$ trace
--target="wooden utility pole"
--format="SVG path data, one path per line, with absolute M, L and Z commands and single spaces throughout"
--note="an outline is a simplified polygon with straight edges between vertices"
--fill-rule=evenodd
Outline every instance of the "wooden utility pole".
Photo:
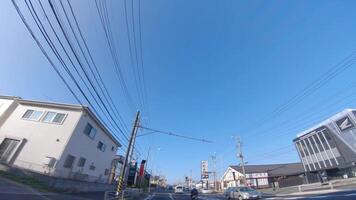
M 236 137 L 237 147 L 238 151 L 238 155 L 237 155 L 240 160 L 242 169 L 243 179 L 244 184 L 246 184 L 246 180 L 245 165 L 244 159 L 242 151 L 242 147 L 241 142 L 239 137 Z
M 130 154 L 133 148 L 137 131 L 138 127 L 139 127 L 140 115 L 140 111 L 138 111 L 136 115 L 136 117 L 133 126 L 129 142 L 127 149 L 125 158 L 122 169 L 120 175 L 120 177 L 118 181 L 117 194 L 118 200 L 122 195 L 123 197 L 124 190 L 125 186 L 126 188 L 127 178 L 126 174 L 128 170 L 128 165 Z

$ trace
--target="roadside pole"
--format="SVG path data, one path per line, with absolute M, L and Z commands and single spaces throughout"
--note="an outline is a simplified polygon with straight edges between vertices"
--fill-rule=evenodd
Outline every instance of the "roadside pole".
M 243 181 L 246 186 L 246 180 L 245 165 L 244 158 L 242 152 L 242 147 L 241 142 L 239 137 L 236 137 L 237 146 L 238 152 L 238 157 L 240 160 L 242 169 L 243 177 Z
M 144 175 L 146 170 L 146 169 L 148 165 L 149 156 L 150 156 L 151 147 L 149 147 L 147 156 L 145 165 L 144 166 Z M 146 178 L 142 177 L 140 181 L 140 186 L 142 189 L 144 182 L 143 180 Z
M 213 164 L 213 174 L 214 184 L 213 182 L 214 187 L 214 191 L 217 191 L 216 186 L 216 154 L 215 151 L 213 156 L 211 156 Z
M 155 178 L 153 176 L 153 171 L 151 168 L 151 172 L 148 185 L 148 191 L 150 194 L 151 190 L 151 177 Z
M 124 195 L 124 188 L 126 187 L 127 179 L 126 181 L 127 177 L 126 174 L 127 174 L 129 158 L 130 156 L 131 150 L 134 145 L 133 143 L 134 143 L 138 127 L 139 127 L 140 111 L 138 111 L 136 115 L 131 134 L 129 142 L 127 149 L 125 158 L 118 182 L 117 193 L 117 199 L 118 199 Z

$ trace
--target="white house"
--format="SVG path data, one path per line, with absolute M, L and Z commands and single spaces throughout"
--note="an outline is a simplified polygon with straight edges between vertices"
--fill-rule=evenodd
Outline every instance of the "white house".
M 24 100 L 18 97 L 0 96 L 0 162 L 17 167 L 51 176 L 81 180 L 92 182 L 109 182 L 110 174 L 112 170 L 112 162 L 115 157 L 117 150 L 121 145 L 89 109 L 90 108 L 84 106 L 64 104 Z
M 237 187 L 242 185 L 246 185 L 255 188 L 281 187 L 293 186 L 294 185 L 299 185 L 303 183 L 304 171 L 303 167 L 301 163 L 285 163 L 281 164 L 276 164 L 254 165 L 245 165 L 246 184 L 244 182 L 242 166 L 229 166 L 223 175 L 221 181 L 221 186 L 223 190 L 224 190 L 230 187 Z

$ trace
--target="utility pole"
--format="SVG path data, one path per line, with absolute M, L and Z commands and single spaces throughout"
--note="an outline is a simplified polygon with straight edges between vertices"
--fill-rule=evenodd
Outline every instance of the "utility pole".
M 236 138 L 238 153 L 237 155 L 240 160 L 242 169 L 243 176 L 243 180 L 244 184 L 246 184 L 246 180 L 245 165 L 244 159 L 242 151 L 242 147 L 241 142 L 239 137 L 236 137 Z
M 190 170 L 189 184 L 189 188 L 191 191 L 192 187 L 192 170 Z
M 215 151 L 213 156 L 211 156 L 211 157 L 213 165 L 213 174 L 214 184 L 213 182 L 214 187 L 214 191 L 218 190 L 215 188 L 217 188 L 216 185 L 216 155 Z
M 123 197 L 124 192 L 123 192 L 127 182 L 127 176 L 126 176 L 128 169 L 128 165 L 130 154 L 132 150 L 131 150 L 134 145 L 136 135 L 138 127 L 139 127 L 140 111 L 138 111 L 136 115 L 132 130 L 129 142 L 127 149 L 125 158 L 122 169 L 120 175 L 119 182 L 118 180 L 117 194 L 118 198 L 117 198 L 118 200 L 121 195 Z

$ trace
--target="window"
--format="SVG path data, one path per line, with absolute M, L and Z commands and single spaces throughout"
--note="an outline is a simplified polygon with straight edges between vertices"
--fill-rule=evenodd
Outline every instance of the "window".
M 84 134 L 86 134 L 89 138 L 94 139 L 95 136 L 97 131 L 92 125 L 88 123 L 85 128 L 84 130 Z
M 94 171 L 96 167 L 95 168 L 94 163 L 92 163 L 89 168 L 89 169 Z
M 61 113 L 57 113 L 53 120 L 52 121 L 52 122 L 57 123 L 62 123 L 65 117 L 65 114 Z
M 105 169 L 104 174 L 105 175 L 109 175 L 109 169 Z
M 52 112 L 47 112 L 43 119 L 42 120 L 43 122 L 52 123 L 61 124 L 63 121 L 66 115 L 67 114 Z
M 322 132 L 319 132 L 318 134 L 320 138 L 321 142 L 324 147 L 325 150 L 328 150 L 329 148 L 329 146 L 325 140 L 325 138 L 323 136 Z
M 104 152 L 106 147 L 106 145 L 100 141 L 99 141 L 97 145 L 97 148 Z
M 80 158 L 77 165 L 79 167 L 84 167 L 86 160 L 85 158 L 81 157 Z
M 114 145 L 113 147 L 112 145 L 111 150 L 114 151 L 115 149 Z
M 75 158 L 75 157 L 71 155 L 67 155 L 66 159 L 63 166 L 65 168 L 72 168 Z
M 302 148 L 306 156 L 309 156 L 309 153 L 304 142 L 305 142 L 305 140 L 301 140 L 301 143 L 300 143 L 302 146 Z
M 318 149 L 314 140 L 313 141 L 313 136 L 312 136 L 307 139 L 309 139 L 313 149 L 315 153 L 319 153 Z
M 55 112 L 47 112 L 43 119 L 41 120 L 44 122 L 50 123 L 51 122 L 53 118 L 56 114 Z
M 22 119 L 26 119 L 36 121 L 38 121 L 42 115 L 43 112 L 41 111 L 29 110 L 28 109 L 22 117 Z
M 301 146 L 300 142 L 297 142 L 296 144 L 301 155 L 301 157 L 303 157 L 304 159 L 305 155 Z

